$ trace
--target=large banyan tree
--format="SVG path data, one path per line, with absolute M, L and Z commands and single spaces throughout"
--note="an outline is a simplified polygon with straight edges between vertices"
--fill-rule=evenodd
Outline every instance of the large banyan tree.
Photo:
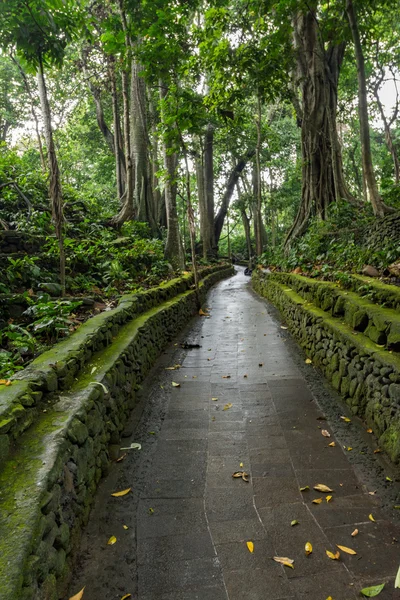
M 310 217 L 315 216 L 325 220 L 329 205 L 340 197 L 353 202 L 353 197 L 348 189 L 344 178 L 341 149 L 338 137 L 336 120 L 338 83 L 346 42 L 333 36 L 330 42 L 324 39 L 324 29 L 319 21 L 319 0 L 309 0 L 293 16 L 293 42 L 295 58 L 295 66 L 292 77 L 293 87 L 293 99 L 301 132 L 302 170 L 302 196 L 298 212 L 286 239 L 287 245 L 306 230 Z

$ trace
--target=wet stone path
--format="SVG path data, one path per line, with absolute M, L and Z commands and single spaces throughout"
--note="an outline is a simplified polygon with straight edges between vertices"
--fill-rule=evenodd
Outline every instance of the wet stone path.
M 84 600 L 120 600 L 127 593 L 134 600 L 298 600 L 351 600 L 359 597 L 361 588 L 387 582 L 378 599 L 391 600 L 400 598 L 392 583 L 400 563 L 400 529 L 384 517 L 378 497 L 369 495 L 339 442 L 329 447 L 335 439 L 328 421 L 320 420 L 323 415 L 293 357 L 279 324 L 269 313 L 268 305 L 252 293 L 241 269 L 236 276 L 217 285 L 210 293 L 207 302 L 210 318 L 196 317 L 181 338 L 202 346 L 182 351 L 176 341 L 157 362 L 141 392 L 142 402 L 121 446 L 140 441 L 143 449 L 127 451 L 125 460 L 115 465 L 100 490 L 84 540 L 69 596 L 86 586 Z M 339 560 L 330 560 L 325 551 L 337 552 L 337 544 L 355 549 L 356 556 L 341 551 Z M 272 561 L 274 555 L 294 559 L 293 570 Z M 131 486 L 131 493 L 121 498 L 111 498 L 111 492 Z M 231 475 L 242 469 L 249 474 L 249 483 Z M 312 489 L 318 483 L 334 490 L 329 495 Z M 313 553 L 306 556 L 305 543 L 312 543 Z M 106 543 L 112 534 L 118 538 L 112 547 Z M 330 439 L 321 434 L 322 428 L 332 432 Z M 252 553 L 246 545 L 250 540 L 255 545 Z M 182 366 L 177 370 L 165 370 L 178 363 Z M 320 505 L 311 502 L 322 497 Z

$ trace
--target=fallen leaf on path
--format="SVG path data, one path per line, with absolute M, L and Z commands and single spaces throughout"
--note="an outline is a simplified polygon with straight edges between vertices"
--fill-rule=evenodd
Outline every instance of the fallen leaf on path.
M 81 600 L 83 598 L 85 587 L 81 589 L 82 590 L 68 600 Z
M 173 382 L 171 383 L 172 387 L 177 387 L 175 388 L 181 387 L 180 383 Z
M 393 481 L 390 477 L 386 476 L 386 481 L 391 482 Z
M 357 553 L 357 552 L 350 548 L 344 546 L 338 545 L 336 543 L 337 548 L 338 548 L 344 552 L 351 555 L 356 555 Z
M 353 537 L 354 537 L 358 535 L 359 531 L 357 528 L 351 533 L 352 538 Z
M 362 589 L 360 593 L 366 597 L 373 597 L 378 596 L 385 586 L 385 582 L 383 584 L 366 588 Z
M 249 376 L 246 374 L 245 373 L 243 377 L 246 378 Z
M 347 451 L 352 451 L 353 448 L 351 447 L 347 447 Z
M 399 569 L 398 569 L 394 585 L 395 588 L 400 588 L 400 566 Z
M 224 411 L 228 410 L 233 407 L 232 403 L 228 403 L 226 404 L 225 404 L 223 409 Z
M 249 482 L 249 474 L 244 471 L 236 471 L 238 472 L 234 472 L 232 475 L 233 478 L 242 478 L 245 482 Z
M 351 419 L 345 416 L 341 416 L 340 419 L 341 419 L 345 422 L 347 423 L 351 422 Z
M 124 454 L 119 457 L 116 461 L 117 462 L 122 462 L 127 455 L 125 452 Z
M 241 462 L 239 466 L 242 468 L 243 468 L 244 464 Z
M 321 433 L 323 436 L 328 438 L 332 436 L 331 435 L 327 430 L 322 430 Z
M 331 495 L 327 495 L 329 496 L 326 496 L 326 502 L 329 503 L 332 499 L 333 497 Z
M 253 553 L 254 551 L 254 546 L 253 542 L 249 541 L 247 543 L 247 547 L 250 553 Z
M 132 594 L 129 593 L 125 595 L 120 599 L 123 600 L 127 600 L 127 599 L 132 597 Z
M 219 398 L 217 397 L 212 397 L 212 401 L 218 401 Z
M 201 308 L 199 311 L 199 315 L 202 316 L 209 316 L 209 313 L 204 312 Z
M 382 452 L 380 451 L 382 450 L 378 448 L 374 450 L 374 454 Z
M 315 490 L 328 493 L 328 492 L 332 492 L 335 490 L 333 490 L 327 486 L 323 484 L 317 484 L 314 486 L 314 490 Z
M 176 365 L 169 367 L 165 368 L 165 370 L 176 370 L 181 368 L 181 365 Z
M 111 536 L 108 541 L 107 543 L 108 545 L 112 545 L 116 543 L 117 539 L 115 536 Z
M 306 365 L 307 364 L 312 364 L 312 360 L 308 358 L 305 360 Z
M 286 330 L 289 328 L 286 326 L 281 326 L 281 329 Z
M 232 377 L 229 375 L 225 375 L 227 376 L 222 376 L 222 378 L 227 379 Z
M 263 363 L 259 363 L 259 367 L 262 367 L 263 365 Z
M 154 514 L 155 511 L 154 510 L 151 506 L 148 510 L 149 514 L 152 514 L 150 515 Z
M 330 443 L 327 445 L 330 447 L 335 447 L 336 445 L 336 443 L 334 441 Z
M 121 491 L 117 492 L 111 494 L 111 496 L 116 497 L 121 497 L 126 495 L 130 492 L 132 488 L 128 488 Z
M 313 500 L 312 499 L 312 503 L 317 504 L 321 504 L 323 500 L 322 498 L 318 498 Z
M 372 434 L 373 432 L 374 431 L 370 428 L 366 430 L 368 432 L 366 433 Z
M 330 596 L 325 600 L 333 600 L 332 596 Z
M 129 528 L 127 525 L 123 525 L 123 529 L 126 530 L 130 529 Z
M 396 509 L 400 509 L 400 505 L 394 505 L 393 508 Z
M 311 554 L 313 549 L 312 546 L 313 545 L 309 542 L 308 541 L 305 545 L 305 552 L 307 556 Z
M 340 552 L 338 550 L 335 554 L 327 550 L 326 549 L 326 553 L 329 558 L 333 560 L 339 560 L 340 556 Z
M 275 556 L 277 557 L 273 557 L 273 560 L 283 565 L 291 568 L 294 569 L 293 562 L 294 564 L 294 560 L 287 557 L 281 557 Z
M 307 491 L 311 488 L 308 486 L 303 486 L 305 487 L 300 487 L 300 491 L 302 492 Z
M 375 522 L 376 522 L 372 514 L 369 514 L 369 517 L 368 517 L 370 521 Z
M 134 449 L 141 450 L 141 446 L 142 447 L 140 443 L 133 443 L 128 447 L 124 447 L 119 449 L 122 450 L 129 450 Z
M 291 521 L 291 526 L 294 526 L 299 524 L 300 523 L 296 520 L 292 520 L 294 521 Z
M 12 382 L 9 380 L 4 379 L 0 379 L 0 385 L 4 385 L 8 386 L 12 385 Z

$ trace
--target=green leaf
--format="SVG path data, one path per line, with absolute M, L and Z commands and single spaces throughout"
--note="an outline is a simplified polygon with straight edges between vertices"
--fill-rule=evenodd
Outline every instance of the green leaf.
M 385 582 L 383 584 L 366 588 L 365 588 L 361 590 L 361 594 L 365 596 L 366 597 L 374 597 L 379 595 L 385 586 Z

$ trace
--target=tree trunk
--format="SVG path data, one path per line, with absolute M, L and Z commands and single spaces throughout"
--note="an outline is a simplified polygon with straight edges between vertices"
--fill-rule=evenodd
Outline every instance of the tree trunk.
M 134 196 L 135 210 L 139 220 L 149 223 L 151 230 L 154 235 L 158 235 L 158 230 L 154 208 L 154 199 L 152 191 L 149 156 L 150 150 L 150 143 L 148 129 L 146 86 L 144 78 L 140 74 L 141 66 L 133 59 L 131 70 L 131 105 L 132 145 L 132 159 L 134 163 Z
M 196 255 L 196 244 L 195 221 L 191 198 L 190 172 L 189 167 L 187 151 L 182 135 L 180 134 L 185 163 L 185 167 L 186 197 L 187 213 L 189 226 L 191 247 L 192 263 L 192 267 L 194 276 L 195 290 L 198 308 L 200 308 L 199 283 L 197 262 Z
M 244 203 L 241 199 L 241 193 L 240 184 L 238 180 L 237 185 L 237 190 L 239 199 L 241 218 L 242 216 L 242 221 L 245 234 L 247 250 L 248 258 L 248 264 L 249 268 L 252 268 L 251 260 L 253 251 L 252 250 L 251 235 L 250 220 L 248 216 L 245 208 Z
M 200 235 L 202 246 L 202 253 L 205 260 L 209 257 L 210 251 L 210 241 L 209 222 L 207 210 L 207 203 L 205 191 L 205 184 L 204 177 L 205 173 L 204 166 L 204 154 L 201 147 L 195 157 L 196 175 L 198 198 L 198 202 L 200 218 Z
M 345 43 L 334 44 L 330 43 L 327 48 L 321 38 L 321 32 L 317 18 L 317 1 L 313 0 L 308 3 L 308 12 L 297 14 L 294 20 L 294 45 L 297 62 L 296 86 L 300 92 L 301 102 L 294 102 L 297 107 L 297 118 L 301 128 L 302 172 L 302 194 L 300 206 L 294 222 L 286 237 L 285 244 L 287 249 L 291 241 L 304 233 L 312 216 L 326 220 L 329 205 L 340 198 L 355 202 L 345 183 L 340 144 L 338 139 L 336 123 L 338 82 L 345 49 Z
M 239 159 L 237 163 L 229 175 L 226 184 L 226 189 L 222 199 L 220 208 L 214 220 L 214 225 L 215 239 L 217 246 L 221 235 L 224 222 L 235 187 L 240 176 L 248 161 L 252 159 L 255 153 L 255 149 L 250 149 L 245 155 Z
M 118 98 L 118 93 L 115 73 L 114 60 L 109 59 L 109 73 L 111 85 L 112 104 L 113 116 L 113 129 L 114 131 L 113 140 L 115 160 L 116 180 L 117 196 L 121 202 L 123 196 L 126 183 L 126 175 L 124 172 L 124 178 L 122 172 L 122 157 L 125 163 L 125 156 L 121 157 L 121 146 L 122 139 L 120 127 L 120 120 Z
M 124 68 L 121 73 L 122 83 L 123 111 L 124 137 L 126 169 L 126 185 L 124 197 L 124 202 L 119 213 L 111 220 L 112 224 L 119 228 L 125 222 L 134 219 L 136 215 L 135 211 L 133 195 L 133 168 L 131 152 L 130 112 L 129 111 L 129 94 L 128 73 Z
M 208 124 L 205 135 L 204 146 L 204 181 L 206 208 L 206 212 L 208 237 L 205 242 L 207 256 L 216 256 L 217 252 L 217 244 L 215 236 L 214 221 L 214 164 L 213 159 L 214 137 L 214 128 L 212 124 Z
M 263 251 L 263 234 L 262 211 L 262 198 L 261 175 L 261 162 L 260 158 L 261 150 L 261 100 L 258 96 L 257 101 L 257 115 L 256 119 L 257 137 L 257 141 L 255 159 L 256 168 L 255 171 L 255 207 L 256 209 L 254 213 L 255 238 L 256 242 L 256 253 L 259 257 Z
M 346 11 L 352 35 L 355 50 L 358 80 L 358 106 L 359 114 L 363 172 L 369 194 L 369 196 L 375 216 L 383 216 L 388 212 L 393 212 L 393 209 L 385 205 L 382 200 L 379 193 L 373 167 L 370 139 L 368 109 L 367 86 L 366 81 L 365 64 L 356 14 L 352 0 L 346 0 Z
M 387 147 L 392 157 L 394 168 L 395 181 L 398 185 L 400 181 L 400 164 L 399 159 L 392 135 L 390 124 L 387 119 L 384 110 L 381 100 L 380 101 L 378 86 L 375 86 L 373 91 L 383 123 L 384 123 L 385 139 Z M 392 119 L 395 120 L 397 115 Z
M 43 121 L 46 142 L 50 176 L 49 187 L 49 193 L 53 223 L 58 241 L 60 258 L 60 271 L 61 295 L 65 296 L 65 257 L 63 233 L 64 218 L 63 211 L 63 203 L 60 174 L 58 162 L 55 148 L 51 120 L 51 112 L 48 97 L 42 61 L 40 60 L 37 75 L 38 87 L 40 99 Z
M 178 160 L 176 153 L 172 152 L 172 148 L 166 138 L 163 139 L 163 152 L 165 175 L 165 183 L 164 187 L 166 214 L 167 214 L 167 237 L 165 251 L 165 256 L 170 262 L 175 270 L 182 270 L 184 267 L 184 258 L 180 239 L 179 226 L 176 201 L 177 192 L 176 175 Z M 165 126 L 165 109 L 163 105 L 168 92 L 167 86 L 161 81 L 159 82 L 160 92 L 161 109 L 160 111 L 161 121 Z

